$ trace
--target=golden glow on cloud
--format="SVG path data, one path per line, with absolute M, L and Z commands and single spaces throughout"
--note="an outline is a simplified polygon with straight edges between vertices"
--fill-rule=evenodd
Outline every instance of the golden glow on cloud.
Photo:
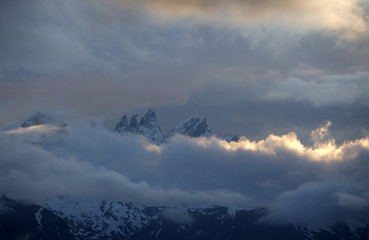
M 216 0 L 191 0 L 187 1 L 177 0 L 141 0 L 137 1 L 123 0 L 115 0 L 115 2 L 131 6 L 142 7 L 152 14 L 168 20 L 173 19 L 188 18 L 202 22 L 228 24 L 238 27 L 244 27 L 251 24 L 267 22 L 277 22 L 295 27 L 300 30 L 333 30 L 344 31 L 342 35 L 348 38 L 353 37 L 355 33 L 367 31 L 366 17 L 364 11 L 359 5 L 359 0 L 340 0 L 336 1 L 328 0 L 301 0 L 297 1 L 287 0 L 268 0 L 264 1 L 256 0 L 232 0 L 228 1 Z
M 340 145 L 336 144 L 334 139 L 329 137 L 329 127 L 332 123 L 328 120 L 327 123 L 312 131 L 311 135 L 314 142 L 314 146 L 307 146 L 303 145 L 294 132 L 279 136 L 271 134 L 265 139 L 258 141 L 251 141 L 245 137 L 241 137 L 238 142 L 228 142 L 215 137 L 207 138 L 206 137 L 192 138 L 177 135 L 168 142 L 172 143 L 184 141 L 200 148 L 209 149 L 222 149 L 229 152 L 243 151 L 250 152 L 278 157 L 286 153 L 297 156 L 299 158 L 314 161 L 339 161 L 355 159 L 363 149 L 369 150 L 369 137 L 364 138 L 351 141 L 344 142 Z M 28 136 L 58 133 L 66 131 L 68 127 L 49 125 L 45 124 L 23 128 L 20 127 L 16 129 L 5 131 L 4 134 L 15 135 L 23 135 Z M 157 153 L 161 154 L 166 143 L 159 146 L 148 142 L 144 143 L 144 149 L 149 152 Z
M 320 143 L 319 145 L 309 146 L 304 146 L 298 138 L 296 134 L 292 132 L 281 136 L 269 135 L 266 139 L 258 141 L 252 141 L 242 136 L 238 142 L 232 142 L 228 143 L 227 141 L 218 139 L 213 137 L 209 139 L 205 138 L 192 138 L 187 140 L 202 148 L 210 149 L 215 147 L 231 152 L 241 151 L 252 152 L 263 155 L 270 155 L 276 157 L 286 153 L 297 156 L 300 158 L 315 161 L 337 161 L 350 160 L 356 158 L 362 149 L 369 150 L 369 138 L 364 138 L 353 141 L 344 142 L 342 145 L 337 145 L 334 140 L 330 140 L 324 143 Z M 181 136 L 176 136 L 177 139 L 188 138 Z
M 17 135 L 33 133 L 50 133 L 59 131 L 63 131 L 67 129 L 69 127 L 65 126 L 60 126 L 45 124 L 40 125 L 32 126 L 24 128 L 20 127 L 16 129 L 4 131 L 5 134 Z
M 228 151 L 239 151 L 241 150 L 255 152 L 268 155 L 277 156 L 286 152 L 296 155 L 300 157 L 315 161 L 337 161 L 348 160 L 356 158 L 360 152 L 361 149 L 369 150 L 369 139 L 368 137 L 342 143 L 342 145 L 337 145 L 334 139 L 329 138 L 329 128 L 332 124 L 329 120 L 326 124 L 312 131 L 311 135 L 314 142 L 314 146 L 304 146 L 298 138 L 296 134 L 293 132 L 280 136 L 273 135 L 269 135 L 266 139 L 258 141 L 251 141 L 242 136 L 238 142 L 228 142 L 214 138 L 207 141 L 213 141 L 220 147 Z M 205 146 L 202 139 L 199 145 L 201 146 Z
M 154 144 L 147 144 L 149 145 L 145 146 L 145 149 L 150 152 L 162 153 L 161 152 L 161 148 L 158 146 Z
M 342 145 L 338 146 L 332 141 L 322 144 L 318 148 L 303 146 L 295 133 L 288 133 L 288 134 L 280 136 L 271 135 L 264 140 L 257 142 L 251 142 L 247 139 L 243 138 L 238 142 L 233 142 L 229 143 L 219 140 L 219 146 L 220 146 L 229 151 L 235 151 L 242 150 L 277 156 L 281 153 L 288 152 L 310 160 L 319 161 L 349 160 L 356 158 L 359 153 L 358 149 L 365 149 L 369 150 L 369 138 L 359 139 L 355 141 L 345 142 Z

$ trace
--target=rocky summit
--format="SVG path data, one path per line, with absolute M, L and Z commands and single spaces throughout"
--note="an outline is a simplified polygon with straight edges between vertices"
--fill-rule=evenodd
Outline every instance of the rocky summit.
M 191 117 L 179 124 L 175 127 L 168 133 L 168 137 L 170 137 L 176 134 L 185 135 L 185 136 L 194 137 L 209 137 L 214 135 L 214 133 L 212 129 L 208 123 L 207 122 L 205 117 Z
M 3 130 L 13 130 L 19 128 L 27 128 L 35 126 L 46 125 L 52 125 L 60 127 L 66 127 L 67 123 L 63 120 L 49 114 L 48 114 L 41 112 L 37 112 L 32 115 L 26 119 L 8 126 Z
M 148 138 L 148 140 L 159 144 L 165 142 L 165 137 L 162 132 L 156 117 L 156 113 L 150 108 L 143 117 L 142 117 L 137 114 L 133 115 L 129 121 L 126 115 L 123 116 L 120 122 L 116 124 L 115 131 L 122 134 L 132 133 L 135 134 L 140 134 Z
M 215 136 L 214 132 L 210 125 L 207 121 L 205 117 L 200 117 L 194 116 L 189 118 L 176 126 L 165 136 L 162 132 L 156 117 L 156 113 L 150 108 L 143 117 L 137 114 L 133 115 L 130 120 L 125 114 L 122 118 L 116 125 L 114 131 L 123 134 L 140 134 L 146 137 L 150 141 L 159 144 L 166 142 L 167 140 L 175 135 L 182 135 L 195 138 L 198 137 L 208 137 Z

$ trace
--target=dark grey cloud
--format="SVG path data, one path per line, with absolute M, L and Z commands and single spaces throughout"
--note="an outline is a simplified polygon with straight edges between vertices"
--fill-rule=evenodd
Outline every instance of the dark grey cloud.
M 30 199 L 38 201 L 47 199 L 61 195 L 67 195 L 77 199 L 110 199 L 131 201 L 145 203 L 164 203 L 171 204 L 185 202 L 200 203 L 210 201 L 215 198 L 218 204 L 229 202 L 236 204 L 240 204 L 246 200 L 246 197 L 238 193 L 219 191 L 203 191 L 189 192 L 178 189 L 165 189 L 159 186 L 153 186 L 144 180 L 135 182 L 128 179 L 123 172 L 117 172 L 93 162 L 100 159 L 88 159 L 74 158 L 70 155 L 65 158 L 58 157 L 58 151 L 53 153 L 42 149 L 34 145 L 25 145 L 17 139 L 13 138 L 7 138 L 2 135 L 2 151 L 1 162 L 2 182 L 0 187 L 1 192 L 13 197 Z M 79 153 L 85 157 L 87 153 L 82 148 Z M 124 155 L 122 158 L 109 159 L 115 161 L 120 161 L 124 160 Z M 85 147 L 90 143 L 84 143 Z

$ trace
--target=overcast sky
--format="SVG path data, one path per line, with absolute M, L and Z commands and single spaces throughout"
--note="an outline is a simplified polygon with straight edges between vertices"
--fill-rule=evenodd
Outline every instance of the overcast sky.
M 20 167 L 17 161 L 23 162 L 22 157 L 30 154 L 40 161 L 51 158 L 48 167 L 56 170 L 59 163 L 64 161 L 65 169 L 53 178 L 38 176 L 43 182 L 32 185 L 36 190 L 55 189 L 62 191 L 64 186 L 39 186 L 54 181 L 68 184 L 63 171 L 79 176 L 83 169 L 90 169 L 82 175 L 81 188 L 90 183 L 112 183 L 111 194 L 118 198 L 117 186 L 123 184 L 136 200 L 146 198 L 145 192 L 157 197 L 157 201 L 165 199 L 192 199 L 196 203 L 208 202 L 218 196 L 219 202 L 255 206 L 255 199 L 273 205 L 277 216 L 283 216 L 290 205 L 283 204 L 310 196 L 315 198 L 322 192 L 327 193 L 324 204 L 334 202 L 336 207 L 358 211 L 368 207 L 367 177 L 350 193 L 349 188 L 358 183 L 357 176 L 366 176 L 358 166 L 368 158 L 369 112 L 369 0 L 346 0 L 342 1 L 320 0 L 187 0 L 48 0 L 0 0 L 0 129 L 21 120 L 40 110 L 58 109 L 64 113 L 72 125 L 74 121 L 103 120 L 103 127 L 92 134 L 84 125 L 73 125 L 70 137 L 60 149 L 50 152 L 23 145 L 2 135 L 2 164 L 10 169 Z M 192 115 L 206 116 L 218 136 L 226 134 L 237 134 L 274 149 L 276 142 L 284 142 L 269 136 L 285 137 L 290 143 L 277 147 L 281 151 L 273 155 L 272 150 L 262 147 L 256 152 L 249 150 L 229 150 L 215 139 L 205 143 L 181 138 L 160 149 L 161 157 L 155 157 L 156 152 L 140 153 L 146 145 L 140 138 L 129 141 L 104 131 L 114 127 L 123 114 L 143 113 L 150 107 L 155 109 L 162 130 L 166 133 L 175 125 Z M 125 165 L 110 164 L 121 152 L 112 151 L 107 165 L 101 166 L 89 160 L 92 143 L 88 139 L 99 139 L 98 135 L 114 146 L 119 143 L 132 150 L 130 159 L 142 159 L 124 171 Z M 347 145 L 341 158 L 335 154 L 324 157 L 335 160 L 332 171 L 311 152 L 314 144 L 310 131 L 324 125 L 331 121 L 330 136 L 335 139 L 334 150 Z M 206 158 L 216 162 L 215 166 L 205 161 L 199 162 L 198 170 L 189 168 L 196 162 L 187 163 L 182 169 L 188 169 L 188 173 L 214 167 L 207 177 L 212 178 L 222 174 L 224 182 L 206 182 L 200 172 L 192 173 L 194 177 L 189 179 L 185 172 L 180 172 L 182 160 Z M 248 170 L 247 163 L 261 170 L 263 177 L 245 177 L 242 172 Z M 24 177 L 26 181 L 41 172 L 27 164 Z M 24 147 L 24 155 L 14 155 L 6 149 Z M 33 189 L 19 185 L 17 194 L 28 196 L 25 189 Z M 254 182 L 247 191 L 239 184 L 250 180 Z M 15 177 L 2 173 L 3 183 Z M 266 168 L 270 161 L 276 164 L 275 171 Z M 293 174 L 288 177 L 281 173 L 286 167 Z M 272 161 L 281 159 L 288 161 L 280 165 Z M 224 158 L 233 162 L 225 169 Z M 154 163 L 156 171 L 149 172 L 149 165 Z M 77 139 L 78 134 L 86 134 L 86 139 Z M 168 186 L 164 181 L 173 182 L 178 185 Z M 87 173 L 94 173 L 98 178 L 90 178 Z M 262 195 L 261 187 L 270 189 Z M 72 147 L 81 140 L 83 146 Z M 1 185 L 3 192 L 12 191 Z M 103 156 L 97 151 L 94 159 Z M 257 160 L 267 161 L 260 166 Z M 103 194 L 86 192 L 92 196 Z M 305 150 L 301 152 L 300 139 Z M 13 159 L 15 164 L 9 163 L 7 159 Z M 301 175 L 303 168 L 309 170 Z M 217 157 L 208 152 L 217 152 Z M 178 165 L 170 161 L 173 157 Z M 245 163 L 240 159 L 251 159 Z M 331 213 L 338 210 L 333 206 Z M 349 173 L 343 171 L 349 166 Z

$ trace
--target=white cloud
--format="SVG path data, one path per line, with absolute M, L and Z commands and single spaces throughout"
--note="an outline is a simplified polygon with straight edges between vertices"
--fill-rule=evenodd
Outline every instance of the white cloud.
M 294 99 L 292 100 L 307 101 L 317 105 L 341 105 L 350 104 L 363 99 L 366 101 L 369 97 L 369 87 L 368 82 L 369 76 L 369 72 L 358 72 L 354 74 L 330 75 L 316 78 L 309 81 L 305 81 L 301 79 L 292 77 L 283 82 L 280 82 L 274 85 L 274 87 L 269 88 L 263 97 L 276 100 Z
M 369 200 L 362 197 L 353 195 L 348 193 L 339 192 L 337 195 L 338 202 L 337 203 L 339 206 L 353 210 L 368 210 L 369 206 Z
M 175 223 L 180 224 L 191 224 L 193 221 L 192 217 L 191 217 L 185 209 L 181 208 L 167 208 L 162 211 L 164 218 Z

